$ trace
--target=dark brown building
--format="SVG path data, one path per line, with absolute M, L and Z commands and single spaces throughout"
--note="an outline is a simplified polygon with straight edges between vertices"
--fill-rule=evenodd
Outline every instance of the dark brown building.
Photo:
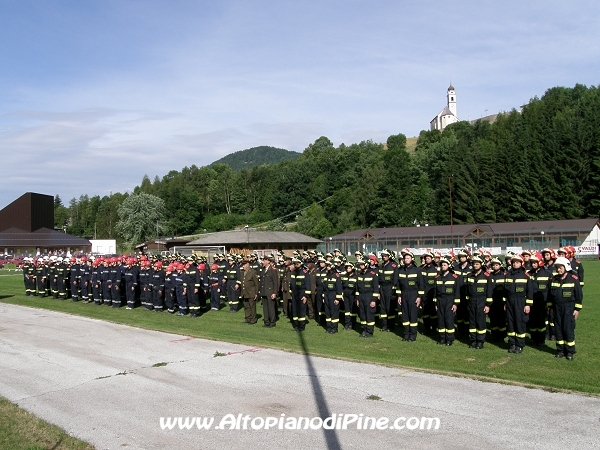
M 0 210 L 0 252 L 16 256 L 44 254 L 55 252 L 75 253 L 82 252 L 91 252 L 91 243 L 85 239 L 54 230 L 54 197 L 47 195 L 28 192 Z

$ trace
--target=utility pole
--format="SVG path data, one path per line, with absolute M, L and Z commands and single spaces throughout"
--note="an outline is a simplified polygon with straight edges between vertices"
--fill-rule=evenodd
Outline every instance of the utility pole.
M 451 235 L 451 239 L 452 251 L 454 247 L 453 224 L 453 215 L 452 194 L 452 181 L 453 175 L 449 175 L 451 176 L 448 176 L 449 188 L 449 193 L 450 213 L 450 221 Z

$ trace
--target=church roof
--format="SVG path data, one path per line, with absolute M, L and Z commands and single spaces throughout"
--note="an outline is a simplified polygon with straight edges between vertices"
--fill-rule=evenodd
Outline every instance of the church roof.
M 448 106 L 446 106 L 442 112 L 441 111 L 440 116 L 450 115 L 454 116 L 453 112 L 450 110 Z
M 452 90 L 456 90 L 455 89 L 451 83 L 449 87 L 448 86 L 448 91 Z

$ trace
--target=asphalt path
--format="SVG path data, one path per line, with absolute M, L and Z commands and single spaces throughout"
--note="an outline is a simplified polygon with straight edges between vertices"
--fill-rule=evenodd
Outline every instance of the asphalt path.
M 0 394 L 41 418 L 94 445 L 98 449 L 203 449 L 294 448 L 317 449 L 424 448 L 441 449 L 597 449 L 600 445 L 600 398 L 566 394 L 351 362 L 157 332 L 44 310 L 0 304 Z M 161 428 L 161 418 L 213 418 L 211 429 L 179 429 L 178 423 L 171 429 Z M 378 429 L 356 429 L 366 417 L 379 419 Z M 284 429 L 300 417 L 301 428 L 308 422 L 310 429 Z M 319 426 L 319 420 L 331 417 L 324 425 L 337 424 L 332 431 Z M 436 421 L 419 421 L 423 418 L 439 419 L 439 429 Z

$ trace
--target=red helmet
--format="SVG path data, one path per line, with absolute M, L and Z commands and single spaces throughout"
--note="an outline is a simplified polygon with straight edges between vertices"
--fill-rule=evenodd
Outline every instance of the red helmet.
M 218 270 L 219 268 L 220 267 L 216 264 L 212 264 L 211 269 L 212 270 Z
M 70 260 L 71 263 L 75 263 L 76 262 L 76 258 L 75 257 L 71 257 Z
M 163 265 L 161 261 L 158 261 L 154 262 L 154 267 L 159 268 L 157 269 L 161 269 Z

